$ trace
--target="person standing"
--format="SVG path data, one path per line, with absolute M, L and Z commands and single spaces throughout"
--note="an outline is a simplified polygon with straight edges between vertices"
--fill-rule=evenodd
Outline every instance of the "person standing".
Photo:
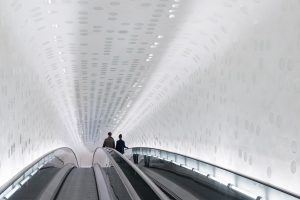
M 127 148 L 128 149 L 128 147 L 126 147 L 125 143 L 126 142 L 122 140 L 122 134 L 120 134 L 119 137 L 119 139 L 116 144 L 116 150 L 122 154 L 124 154 L 124 148 Z
M 115 148 L 115 142 L 112 136 L 112 134 L 110 131 L 108 134 L 108 137 L 104 140 L 103 147 Z

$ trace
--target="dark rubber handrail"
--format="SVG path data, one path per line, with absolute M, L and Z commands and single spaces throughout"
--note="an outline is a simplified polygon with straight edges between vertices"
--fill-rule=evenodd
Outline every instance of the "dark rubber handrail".
M 27 171 L 39 162 L 44 158 L 55 152 L 59 150 L 65 150 L 63 149 L 69 150 L 73 153 L 76 160 L 77 167 L 79 166 L 77 157 L 75 153 L 71 148 L 67 147 L 60 147 L 62 148 L 58 148 L 47 153 L 37 159 L 23 169 L 18 173 L 15 176 L 2 186 L 0 188 L 0 194 L 1 194 L 12 185 L 22 176 L 23 176 L 26 171 Z
M 170 153 L 185 157 L 186 158 L 195 160 L 203 163 L 223 170 L 237 175 L 242 177 L 253 181 L 271 188 L 273 189 L 289 195 L 300 199 L 300 197 L 298 194 L 291 192 L 279 187 L 265 182 L 261 180 L 259 180 L 255 178 L 242 174 L 229 169 L 227 169 L 223 167 L 198 159 L 188 156 L 178 153 L 176 153 L 166 150 L 154 148 L 146 147 L 133 147 L 126 150 L 133 149 L 150 149 L 162 151 L 169 153 Z

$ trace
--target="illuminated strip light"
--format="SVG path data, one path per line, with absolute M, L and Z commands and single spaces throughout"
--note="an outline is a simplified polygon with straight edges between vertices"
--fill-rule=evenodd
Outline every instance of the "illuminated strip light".
M 194 169 L 183 164 L 180 164 L 180 166 L 184 168 L 189 170 L 193 170 Z
M 31 176 L 35 175 L 38 171 L 38 169 L 37 169 L 31 173 Z
M 42 165 L 38 167 L 39 168 L 34 171 L 24 179 L 21 181 L 11 190 L 4 196 L 4 199 L 8 199 L 19 189 L 34 175 L 38 172 L 38 169 L 40 169 L 44 166 Z
M 182 164 L 175 161 L 171 161 L 172 163 L 176 165 L 181 166 Z
M 261 200 L 262 198 L 262 197 L 255 195 L 247 191 L 241 189 L 231 184 L 229 184 L 228 187 L 233 190 L 246 196 L 249 197 L 254 200 Z
M 38 169 L 40 169 L 45 165 L 43 164 L 39 166 Z
M 167 158 L 159 158 L 165 161 L 172 162 L 172 160 L 170 160 Z
M 212 180 L 220 184 L 227 186 L 231 185 L 230 184 L 226 182 L 225 181 L 215 177 L 210 174 L 209 175 L 208 173 L 207 178 Z
M 21 188 L 21 185 L 17 184 L 14 188 L 7 193 L 4 198 L 7 199 L 9 199 L 17 190 Z
M 230 183 L 228 183 L 209 174 L 205 174 L 194 168 L 191 168 L 183 164 L 181 164 L 172 160 L 168 160 L 164 158 L 161 158 L 158 156 L 151 155 L 154 157 L 156 157 L 166 161 L 169 161 L 181 167 L 185 168 L 189 170 L 191 170 L 197 173 L 207 177 L 207 178 L 212 180 L 216 182 L 226 186 L 233 190 L 246 196 L 249 197 L 254 200 L 261 200 L 262 198 L 262 197 L 254 195 L 255 194 L 250 193 L 239 188 Z
M 19 183 L 22 185 L 24 185 L 31 177 L 31 175 L 28 176 L 23 180 Z
M 206 176 L 208 175 L 204 173 L 199 171 L 200 170 L 198 170 L 194 168 L 191 170 L 201 175 Z

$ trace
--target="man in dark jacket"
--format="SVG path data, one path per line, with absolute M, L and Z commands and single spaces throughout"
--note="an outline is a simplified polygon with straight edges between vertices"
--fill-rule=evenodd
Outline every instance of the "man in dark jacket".
M 122 139 L 122 134 L 120 134 L 119 137 L 119 139 L 116 144 L 116 150 L 122 154 L 124 154 L 124 148 L 129 148 L 127 147 L 126 147 L 125 143 Z
M 112 139 L 112 134 L 110 131 L 108 134 L 108 137 L 104 140 L 103 147 L 115 148 L 115 142 L 113 138 Z

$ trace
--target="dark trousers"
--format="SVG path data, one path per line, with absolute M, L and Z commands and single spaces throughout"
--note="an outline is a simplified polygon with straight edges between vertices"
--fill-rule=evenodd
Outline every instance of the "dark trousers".
M 133 154 L 133 160 L 135 164 L 138 164 L 138 159 L 139 155 L 137 154 Z

